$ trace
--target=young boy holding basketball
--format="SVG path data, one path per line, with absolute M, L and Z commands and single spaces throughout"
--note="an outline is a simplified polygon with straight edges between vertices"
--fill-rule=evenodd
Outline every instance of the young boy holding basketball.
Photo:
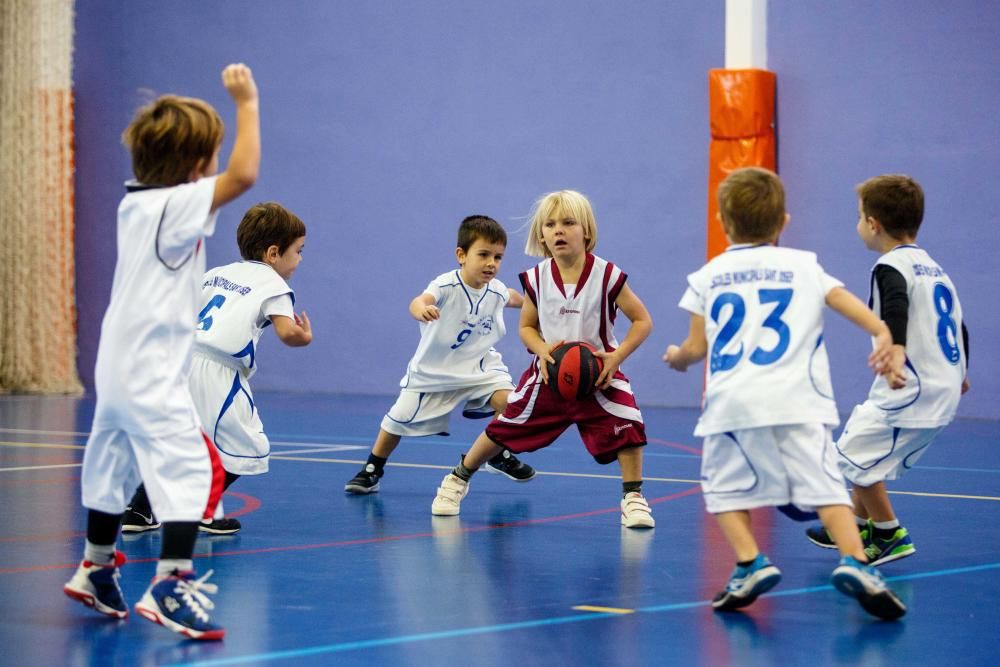
M 306 229 L 300 218 L 277 203 L 265 202 L 253 206 L 246 212 L 237 229 L 237 241 L 243 261 L 211 269 L 203 277 L 189 387 L 201 421 L 218 451 L 225 474 L 223 489 L 227 490 L 241 475 L 258 475 L 268 472 L 270 447 L 248 380 L 258 370 L 257 351 L 264 329 L 272 324 L 278 338 L 287 345 L 296 347 L 308 345 L 312 339 L 311 323 L 305 312 L 299 316 L 294 313 L 294 293 L 287 283 L 301 261 Z M 126 511 L 122 527 L 122 532 L 141 532 L 159 527 L 144 487 L 140 486 Z M 199 525 L 200 532 L 219 535 L 234 534 L 242 528 L 238 519 L 223 516 L 221 500 L 214 517 L 202 520 Z
M 713 513 L 736 556 L 737 564 L 726 586 L 712 601 L 713 609 L 723 611 L 745 607 L 780 581 L 781 573 L 760 551 L 751 530 L 750 509 L 773 506 L 792 512 L 817 512 L 843 556 L 833 574 L 833 584 L 842 592 L 857 598 L 863 607 L 875 616 L 888 619 L 901 617 L 907 609 L 886 586 L 880 574 L 869 565 L 850 512 L 850 503 L 842 478 L 837 472 L 831 431 L 838 421 L 823 338 L 823 306 L 828 306 L 874 336 L 875 346 L 868 363 L 892 383 L 899 384 L 900 364 L 891 354 L 891 339 L 888 327 L 835 279 L 825 273 L 813 253 L 774 246 L 787 221 L 782 183 L 776 174 L 756 167 L 733 171 L 718 188 L 720 217 L 731 246 L 691 276 L 679 306 L 691 313 L 690 333 L 681 346 L 669 346 L 663 360 L 680 372 L 709 355 L 703 411 L 694 434 L 704 437 L 701 482 L 708 512 Z
M 528 255 L 546 257 L 537 267 L 519 275 L 526 294 L 519 323 L 521 339 L 534 356 L 502 414 L 494 418 L 456 468 L 443 479 L 432 505 L 433 515 L 457 515 L 474 472 L 504 447 L 516 453 L 535 451 L 553 443 L 570 425 L 576 425 L 590 454 L 602 465 L 618 460 L 623 478 L 623 496 L 620 503 L 622 525 L 631 528 L 652 528 L 655 524 L 648 504 L 642 495 L 642 448 L 646 443 L 643 420 L 626 376 L 618 368 L 652 331 L 652 319 L 639 297 L 626 285 L 627 275 L 613 264 L 591 253 L 597 242 L 596 221 L 589 201 L 579 192 L 566 190 L 545 194 L 534 206 L 526 249 Z M 568 401 L 549 385 L 548 363 L 554 363 L 551 352 L 566 341 L 581 341 L 593 347 L 603 364 L 595 392 L 581 399 Z M 632 323 L 624 340 L 619 343 L 613 332 L 616 310 L 621 310 Z
M 403 436 L 416 437 L 447 433 L 450 413 L 459 405 L 463 405 L 463 415 L 470 418 L 489 417 L 502 410 L 513 387 L 511 376 L 494 346 L 506 332 L 502 313 L 505 307 L 520 308 L 523 300 L 520 294 L 504 285 L 497 277 L 507 244 L 506 232 L 500 224 L 488 216 L 474 215 L 464 219 L 459 227 L 456 254 L 460 268 L 442 274 L 429 283 L 425 290 L 411 301 L 408 312 L 422 325 L 420 342 L 400 383 L 401 389 L 398 399 L 385 416 L 366 464 L 345 486 L 345 491 L 354 494 L 368 494 L 378 491 L 387 460 Z M 487 462 L 489 470 L 519 482 L 526 482 L 534 477 L 536 471 L 505 450 L 497 450 Z
M 221 640 L 225 631 L 211 620 L 213 584 L 206 582 L 211 572 L 198 579 L 193 570 L 192 555 L 200 519 L 212 517 L 222 490 L 223 470 L 213 444 L 203 432 L 188 387 L 198 288 L 205 266 L 203 240 L 214 232 L 218 209 L 250 188 L 258 176 L 260 157 L 258 91 L 249 68 L 239 63 L 225 68 L 221 78 L 236 106 L 237 130 L 227 170 L 216 175 L 224 125 L 215 110 L 205 101 L 167 95 L 140 110 L 123 134 L 137 181 L 130 182 L 118 210 L 118 255 L 109 307 L 103 320 L 95 373 L 97 400 L 93 425 L 85 450 L 81 478 L 83 506 L 87 508 L 87 534 L 83 560 L 63 592 L 105 615 L 122 620 L 129 613 L 117 581 L 125 556 L 114 548 L 124 508 L 141 481 L 145 482 L 153 508 L 164 523 L 160 558 L 151 584 L 135 608 L 140 615 L 192 639 Z
M 838 462 L 841 473 L 851 482 L 855 520 L 859 527 L 869 561 L 875 566 L 912 555 L 916 551 L 907 530 L 898 523 L 884 483 L 898 478 L 920 458 L 939 433 L 954 418 L 961 395 L 967 391 L 968 336 L 958 295 L 949 275 L 915 242 L 924 211 L 924 195 L 919 183 L 904 175 L 881 175 L 857 186 L 859 219 L 856 230 L 866 247 L 881 254 L 872 271 L 870 304 L 886 322 L 892 334 L 892 355 L 907 368 L 906 388 L 894 392 L 881 377 L 875 379 L 866 402 L 855 407 L 837 443 Z M 834 543 L 822 526 L 807 529 L 808 539 L 819 546 L 833 549 Z

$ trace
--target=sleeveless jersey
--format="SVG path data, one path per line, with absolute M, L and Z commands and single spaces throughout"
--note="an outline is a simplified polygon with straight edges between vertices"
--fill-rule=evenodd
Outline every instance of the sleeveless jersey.
M 885 412 L 888 422 L 894 426 L 926 428 L 945 425 L 953 419 L 961 396 L 961 387 L 966 371 L 965 353 L 961 335 L 963 312 L 954 284 L 942 268 L 921 248 L 915 245 L 902 245 L 879 257 L 875 265 L 887 265 L 899 271 L 906 281 L 909 304 L 907 321 L 906 358 L 907 385 L 901 390 L 892 390 L 882 376 L 877 377 L 870 390 L 869 401 Z M 881 305 L 873 268 L 870 304 L 875 313 L 880 313 Z
M 213 234 L 217 215 L 211 211 L 216 177 L 210 177 L 172 187 L 148 187 L 133 183 L 118 207 L 116 263 L 109 306 L 103 319 L 95 372 L 97 399 L 94 429 L 118 429 L 151 436 L 168 435 L 190 429 L 197 422 L 187 384 L 200 290 L 200 279 L 206 268 L 202 239 Z
M 198 324 L 195 334 L 195 351 L 210 357 L 230 367 L 241 370 L 248 379 L 257 370 L 256 349 L 264 329 L 271 324 L 270 315 L 282 315 L 294 319 L 294 293 L 281 276 L 268 264 L 255 261 L 243 261 L 212 269 L 205 274 L 202 284 L 201 308 L 198 314 Z
M 530 270 L 519 275 L 525 293 L 537 307 L 541 336 L 548 342 L 553 343 L 560 340 L 585 342 L 602 351 L 611 352 L 619 347 L 613 329 L 617 313 L 616 301 L 626 282 L 628 275 L 612 263 L 592 254 L 587 254 L 584 267 L 576 285 L 565 285 L 554 259 L 548 258 Z
M 694 434 L 701 436 L 742 429 L 788 424 L 819 423 L 835 426 L 839 422 L 830 379 L 829 364 L 823 338 L 823 311 L 827 292 L 843 284 L 823 272 L 814 253 L 768 245 L 734 245 L 688 277 L 688 287 L 679 304 L 683 309 L 704 317 L 709 356 L 703 410 Z
M 502 310 L 509 299 L 508 289 L 500 280 L 493 279 L 480 290 L 474 290 L 463 282 L 457 269 L 441 275 L 429 283 L 424 292 L 433 296 L 440 315 L 439 319 L 420 324 L 421 336 L 416 352 L 408 363 L 406 375 L 400 380 L 400 387 L 410 390 L 433 392 L 451 391 L 495 381 L 498 372 L 509 374 L 501 356 L 493 347 L 506 334 Z

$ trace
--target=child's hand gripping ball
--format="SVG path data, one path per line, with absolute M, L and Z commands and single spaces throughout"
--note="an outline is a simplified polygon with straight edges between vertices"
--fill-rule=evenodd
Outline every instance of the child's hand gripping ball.
M 567 400 L 574 400 L 586 397 L 594 391 L 597 380 L 603 369 L 603 361 L 594 355 L 595 349 L 587 343 L 579 342 L 567 342 L 551 352 L 554 363 L 548 363 L 548 386 Z

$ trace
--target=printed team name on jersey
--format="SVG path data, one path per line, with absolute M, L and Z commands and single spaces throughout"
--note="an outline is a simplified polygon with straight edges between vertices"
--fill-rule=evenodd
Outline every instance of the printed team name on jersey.
M 207 280 L 203 283 L 203 288 L 209 288 L 216 287 L 228 291 L 236 292 L 244 296 L 252 291 L 252 288 L 234 283 L 220 276 L 215 276 L 214 278 Z
M 712 276 L 710 290 L 719 287 L 758 282 L 792 283 L 794 279 L 794 271 L 786 271 L 768 268 L 769 269 L 752 269 L 723 273 Z
M 915 276 L 941 277 L 946 275 L 946 272 L 940 267 L 935 265 L 913 264 L 912 268 Z
M 476 331 L 480 335 L 488 335 L 492 333 L 494 325 L 494 319 L 492 315 L 488 315 L 479 320 L 471 319 L 462 319 L 461 324 L 464 328 Z

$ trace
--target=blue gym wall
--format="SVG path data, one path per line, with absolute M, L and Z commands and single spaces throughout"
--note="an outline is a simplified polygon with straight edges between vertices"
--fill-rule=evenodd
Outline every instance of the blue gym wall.
M 142 3 L 78 0 L 74 75 L 77 148 L 77 287 L 81 376 L 91 386 L 100 322 L 107 302 L 115 258 L 115 209 L 131 169 L 118 136 L 136 108 L 153 94 L 173 92 L 205 98 L 217 107 L 230 130 L 222 155 L 232 146 L 233 108 L 218 79 L 223 65 L 240 60 L 252 66 L 261 91 L 263 154 L 261 177 L 253 191 L 225 208 L 208 247 L 210 265 L 238 259 L 233 233 L 244 209 L 258 200 L 278 200 L 300 215 L 309 227 L 304 261 L 293 280 L 298 302 L 312 317 L 316 341 L 306 349 L 286 349 L 269 333 L 263 339 L 256 389 L 381 394 L 387 405 L 419 335 L 406 306 L 434 275 L 453 267 L 456 224 L 468 213 L 488 213 L 506 226 L 511 240 L 500 278 L 515 286 L 517 273 L 535 262 L 523 254 L 525 217 L 537 195 L 558 188 L 577 188 L 591 197 L 599 223 L 598 253 L 622 265 L 655 319 L 655 333 L 626 364 L 641 404 L 689 406 L 699 403 L 700 376 L 669 373 L 658 359 L 666 344 L 683 338 L 687 317 L 676 308 L 686 274 L 703 263 L 707 161 L 707 70 L 724 65 L 724 2 L 482 1 L 269 2 L 249 1 Z M 997 367 L 982 343 L 1000 335 L 1000 320 L 979 276 L 997 264 L 996 199 L 987 180 L 997 171 L 997 48 L 998 8 L 965 1 L 940 9 L 935 2 L 821 3 L 770 1 L 770 66 L 779 76 L 779 168 L 787 184 L 793 222 L 783 242 L 817 250 L 829 271 L 863 294 L 873 259 L 855 238 L 853 184 L 874 173 L 905 170 L 922 180 L 928 192 L 927 229 L 920 238 L 953 274 L 968 314 L 974 345 L 973 391 L 962 404 L 962 415 L 997 418 Z M 843 411 L 863 397 L 869 379 L 863 363 L 867 341 L 829 318 L 835 385 Z M 508 337 L 500 347 L 516 377 L 529 360 L 516 337 L 517 312 L 508 310 Z

